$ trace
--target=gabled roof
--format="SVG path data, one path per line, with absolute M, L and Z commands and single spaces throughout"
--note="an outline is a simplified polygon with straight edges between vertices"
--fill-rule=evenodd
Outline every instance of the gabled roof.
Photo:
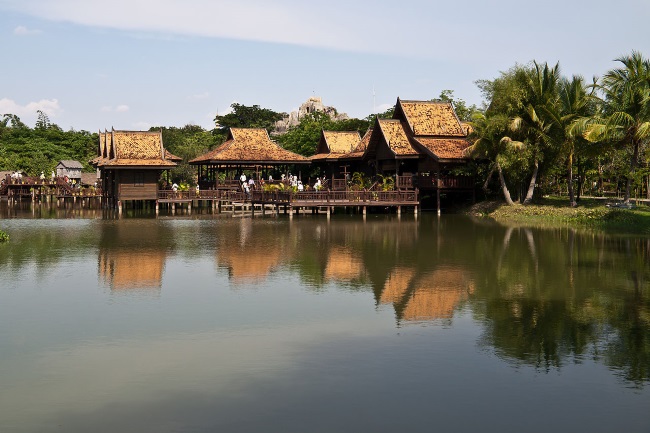
M 65 167 L 63 168 L 72 169 L 83 169 L 83 165 L 78 161 L 74 160 L 62 160 L 56 165 L 59 166 L 59 165 Z
M 183 160 L 184 159 L 173 154 L 166 149 L 164 149 L 164 151 L 165 159 L 171 161 L 175 162 L 179 162 Z
M 363 157 L 370 141 L 373 130 L 371 126 L 366 132 L 354 149 L 350 152 L 339 157 L 341 159 L 359 159 Z
M 414 156 L 418 154 L 417 150 L 413 148 L 410 142 L 407 131 L 408 127 L 407 123 L 396 119 L 377 119 L 377 124 L 385 142 L 393 153 L 397 156 Z
M 360 142 L 360 137 L 358 131 L 327 131 L 323 130 L 321 133 L 316 154 L 310 157 L 311 160 L 317 160 L 336 159 L 352 151 Z
M 400 100 L 398 97 L 394 117 L 406 121 L 412 134 L 418 136 L 447 136 L 464 137 L 466 134 L 461 125 L 452 104 L 448 102 Z
M 338 154 L 342 154 L 350 152 L 358 145 L 361 137 L 357 131 L 328 131 L 322 130 L 322 137 L 330 153 Z
M 213 163 L 233 163 L 244 164 L 265 163 L 274 164 L 289 163 L 293 164 L 298 163 L 310 163 L 309 159 L 297 154 L 284 149 L 270 139 L 266 129 L 240 128 L 230 128 L 227 139 L 224 143 L 213 150 L 190 161 L 190 164 Z
M 110 134 L 106 132 L 105 143 L 105 155 L 98 161 L 94 160 L 97 166 L 109 168 L 123 167 L 171 168 L 177 165 L 166 157 L 163 145 L 161 132 L 137 131 L 120 131 L 112 130 Z

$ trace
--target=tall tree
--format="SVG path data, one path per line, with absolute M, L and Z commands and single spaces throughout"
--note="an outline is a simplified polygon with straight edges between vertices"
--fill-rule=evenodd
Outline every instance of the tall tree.
M 640 147 L 650 140 L 650 61 L 644 58 L 640 52 L 634 51 L 629 55 L 615 59 L 623 65 L 608 71 L 596 86 L 603 95 L 603 115 L 592 120 L 588 119 L 586 123 L 591 123 L 586 134 L 587 139 L 594 142 L 612 142 L 630 152 L 629 171 L 626 177 L 626 187 L 624 199 L 626 203 L 630 202 L 632 185 L 638 163 Z
M 508 147 L 517 146 L 510 138 L 506 136 L 508 130 L 509 120 L 504 114 L 497 114 L 488 117 L 482 113 L 475 113 L 472 123 L 474 131 L 471 136 L 474 140 L 472 145 L 468 148 L 466 152 L 476 158 L 490 161 L 490 168 L 489 173 L 486 179 L 484 189 L 487 189 L 487 184 L 495 170 L 498 174 L 499 181 L 505 201 L 509 206 L 514 204 L 503 174 L 502 163 Z
M 584 129 L 580 127 L 580 119 L 593 114 L 594 106 L 589 96 L 587 85 L 582 76 L 573 76 L 571 80 L 562 78 L 559 83 L 558 100 L 556 104 L 546 104 L 545 111 L 555 125 L 555 131 L 563 152 L 566 156 L 567 172 L 567 182 L 570 204 L 573 208 L 577 205 L 573 183 L 573 162 L 577 142 L 584 140 L 582 136 Z
M 237 103 L 231 104 L 232 112 L 221 116 L 217 115 L 214 120 L 217 129 L 221 132 L 225 132 L 230 128 L 263 128 L 270 132 L 274 129 L 275 123 L 285 117 L 287 113 L 279 113 L 269 109 L 260 107 L 259 105 L 247 106 Z
M 513 120 L 513 129 L 522 133 L 525 140 L 532 146 L 533 164 L 533 170 L 524 203 L 526 204 L 532 201 L 539 171 L 539 164 L 543 161 L 545 152 L 553 145 L 553 129 L 555 125 L 546 113 L 558 103 L 558 86 L 560 79 L 559 63 L 551 68 L 545 62 L 543 66 L 534 61 L 533 67 L 528 71 L 525 80 L 525 94 L 523 106 L 519 113 Z

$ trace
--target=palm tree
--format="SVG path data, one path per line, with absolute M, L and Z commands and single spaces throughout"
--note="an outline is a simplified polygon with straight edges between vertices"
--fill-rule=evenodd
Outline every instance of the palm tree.
M 571 80 L 564 79 L 560 79 L 558 92 L 559 98 L 556 105 L 547 105 L 545 108 L 546 113 L 555 125 L 558 140 L 567 156 L 567 181 L 570 205 L 573 207 L 577 206 L 573 185 L 573 160 L 575 152 L 575 145 L 578 140 L 584 140 L 582 137 L 585 129 L 580 127 L 580 120 L 594 113 L 593 108 L 588 92 L 588 88 L 582 76 L 573 76 Z
M 485 182 L 484 190 L 487 188 L 487 184 L 495 170 L 498 172 L 500 185 L 507 205 L 514 205 L 508 188 L 506 184 L 502 169 L 501 160 L 508 147 L 522 145 L 518 142 L 515 142 L 506 135 L 508 130 L 509 120 L 507 116 L 503 114 L 496 114 L 491 116 L 487 116 L 482 113 L 478 113 L 473 116 L 472 125 L 474 130 L 473 135 L 475 139 L 472 145 L 466 149 L 466 153 L 478 159 L 486 159 L 491 162 L 490 171 Z
M 605 95 L 602 99 L 603 105 L 603 115 L 591 121 L 585 136 L 590 142 L 612 142 L 631 151 L 630 169 L 627 178 L 624 201 L 629 204 L 631 193 L 631 187 L 638 161 L 640 144 L 650 140 L 650 61 L 646 59 L 637 51 L 633 51 L 630 55 L 619 58 L 615 61 L 622 63 L 622 67 L 613 69 L 607 72 L 595 87 Z
M 525 72 L 524 83 L 525 95 L 523 106 L 519 113 L 513 120 L 511 128 L 522 136 L 523 140 L 529 142 L 532 146 L 534 168 L 524 202 L 526 204 L 532 201 L 535 186 L 539 169 L 539 163 L 543 159 L 545 148 L 549 147 L 554 141 L 552 135 L 555 124 L 547 114 L 549 109 L 553 108 L 558 101 L 558 84 L 560 80 L 559 62 L 551 69 L 546 62 L 543 66 L 534 61 L 533 68 Z

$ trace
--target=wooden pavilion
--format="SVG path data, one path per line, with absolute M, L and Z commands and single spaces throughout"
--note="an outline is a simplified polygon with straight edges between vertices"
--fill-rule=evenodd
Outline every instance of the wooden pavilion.
M 89 162 L 97 168 L 105 202 L 121 209 L 123 201 L 156 201 L 158 198 L 159 180 L 162 172 L 176 166 L 175 157 L 167 152 L 163 147 L 162 132 L 126 131 L 113 130 L 99 134 L 98 156 Z
M 198 172 L 199 186 L 201 190 L 209 189 L 234 188 L 239 187 L 238 174 L 244 172 L 255 173 L 256 180 L 274 173 L 276 174 L 275 179 L 279 178 L 278 173 L 283 173 L 288 171 L 290 167 L 297 165 L 310 165 L 310 159 L 284 149 L 271 140 L 266 129 L 258 128 L 230 128 L 226 141 L 215 149 L 190 161 L 189 164 L 198 166 Z M 223 178 L 222 173 L 225 174 L 226 179 Z

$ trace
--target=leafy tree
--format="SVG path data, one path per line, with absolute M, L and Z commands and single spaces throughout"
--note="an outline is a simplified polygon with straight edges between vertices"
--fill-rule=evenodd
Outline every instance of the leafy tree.
M 485 182 L 483 189 L 487 190 L 488 183 L 495 170 L 498 173 L 499 181 L 503 194 L 505 200 L 508 205 L 514 205 L 510 192 L 507 186 L 502 167 L 502 163 L 506 155 L 506 151 L 509 146 L 515 146 L 519 143 L 515 143 L 506 135 L 508 131 L 509 120 L 504 114 L 499 114 L 488 116 L 482 113 L 475 113 L 473 119 L 472 124 L 474 131 L 471 137 L 474 140 L 472 145 L 466 150 L 469 154 L 476 158 L 490 160 L 490 170 Z
M 259 105 L 247 106 L 237 103 L 231 104 L 232 112 L 221 116 L 217 115 L 214 120 L 217 130 L 222 133 L 226 133 L 229 128 L 263 128 L 270 132 L 274 129 L 276 122 L 286 117 L 286 113 L 279 113 L 269 109 L 260 107 Z
M 603 106 L 603 115 L 591 119 L 587 118 L 584 123 L 590 126 L 585 137 L 592 142 L 612 142 L 628 151 L 630 155 L 624 200 L 629 203 L 631 196 L 631 191 L 639 158 L 641 147 L 650 140 L 650 61 L 644 58 L 639 52 L 633 51 L 630 55 L 615 59 L 623 65 L 606 73 L 596 87 L 604 96 L 602 100 Z
M 176 167 L 171 170 L 172 179 L 176 182 L 180 183 L 195 184 L 196 168 L 188 164 L 188 161 L 200 155 L 205 153 L 219 144 L 221 136 L 213 134 L 199 126 L 189 124 L 180 128 L 174 127 L 153 127 L 149 131 L 161 131 L 165 148 L 170 152 L 175 155 L 183 159 Z

